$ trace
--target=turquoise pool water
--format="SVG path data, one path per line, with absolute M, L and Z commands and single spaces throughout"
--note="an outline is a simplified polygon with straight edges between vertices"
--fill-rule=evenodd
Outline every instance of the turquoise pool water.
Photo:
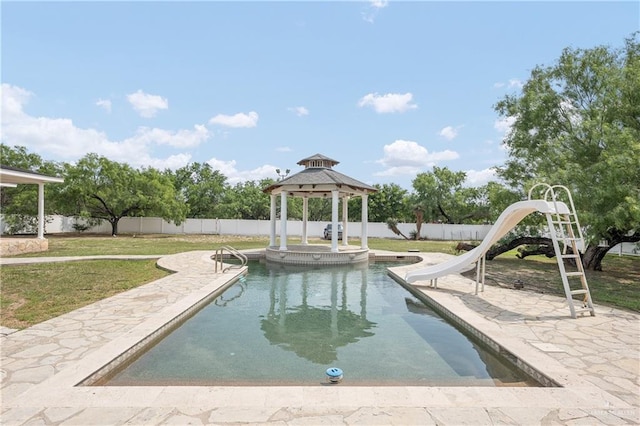
M 456 329 L 386 274 L 387 263 L 315 269 L 269 264 L 252 261 L 246 279 L 239 281 L 151 348 L 112 375 L 101 380 L 101 385 L 314 385 L 326 383 L 326 369 L 333 367 L 341 368 L 345 376 L 341 385 L 504 386 L 536 385 L 519 372 Z

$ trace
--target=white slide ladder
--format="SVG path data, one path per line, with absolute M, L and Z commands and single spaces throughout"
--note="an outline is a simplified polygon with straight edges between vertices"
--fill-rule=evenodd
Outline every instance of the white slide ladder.
M 529 190 L 528 197 L 531 201 L 533 192 L 536 187 L 544 191 L 544 199 L 554 205 L 553 212 L 547 211 L 545 214 L 556 257 L 559 270 L 570 312 L 572 318 L 576 318 L 578 313 L 589 312 L 591 316 L 596 316 L 584 269 L 581 258 L 581 254 L 586 246 L 570 192 L 564 185 L 550 185 L 543 183 L 538 183 Z M 571 259 L 576 265 L 573 271 L 567 271 L 567 265 L 565 261 Z M 558 207 L 563 202 L 569 207 L 568 211 Z M 582 301 L 576 300 L 574 296 L 582 297 Z M 579 302 L 580 307 L 576 308 L 575 302 Z

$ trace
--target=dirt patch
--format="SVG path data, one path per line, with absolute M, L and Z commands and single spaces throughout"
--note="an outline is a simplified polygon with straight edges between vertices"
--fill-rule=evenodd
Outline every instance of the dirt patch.
M 16 317 L 16 313 L 21 307 L 27 303 L 27 300 L 23 298 L 19 298 L 11 301 L 8 305 L 3 307 L 1 315 L 2 317 L 2 325 L 9 328 L 16 329 L 22 329 L 27 327 L 30 325 L 28 322 L 19 320 Z

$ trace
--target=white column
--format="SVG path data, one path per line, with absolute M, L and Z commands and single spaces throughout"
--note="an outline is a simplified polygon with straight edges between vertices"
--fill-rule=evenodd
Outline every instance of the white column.
M 342 212 L 343 232 L 342 245 L 347 247 L 348 243 L 348 202 L 349 196 L 345 195 L 342 200 Z
M 39 183 L 38 186 L 38 239 L 44 239 L 44 226 L 45 222 L 44 213 L 44 183 Z
M 339 190 L 332 190 L 332 225 L 331 248 L 331 252 L 338 252 L 338 214 L 339 194 Z
M 303 197 L 303 213 L 302 234 L 302 245 L 307 245 L 308 243 L 307 231 L 308 221 L 308 197 L 304 196 L 306 197 Z
M 361 222 L 362 229 L 361 230 L 361 249 L 368 249 L 368 243 L 367 239 L 368 237 L 367 233 L 368 227 L 367 223 L 368 221 L 368 195 L 363 193 L 362 198 L 362 204 L 361 209 L 362 213 Z
M 269 247 L 275 247 L 276 243 L 276 198 L 275 194 L 270 194 L 270 238 Z
M 280 251 L 287 251 L 287 232 L 286 228 L 287 222 L 287 191 L 281 191 L 281 205 L 280 209 L 281 218 L 280 241 Z

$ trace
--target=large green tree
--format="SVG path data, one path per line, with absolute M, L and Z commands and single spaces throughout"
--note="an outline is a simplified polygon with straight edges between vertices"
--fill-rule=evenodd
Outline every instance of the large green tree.
M 214 170 L 209 164 L 194 162 L 178 169 L 174 172 L 168 171 L 164 172 L 173 178 L 175 189 L 184 199 L 188 207 L 187 217 L 194 218 L 214 218 L 219 217 L 219 205 L 222 201 L 227 188 L 226 177 L 218 170 Z
M 565 48 L 555 64 L 548 66 L 535 66 L 521 93 L 506 96 L 496 104 L 495 109 L 503 119 L 511 121 L 511 128 L 503 139 L 508 152 L 508 159 L 497 173 L 508 183 L 524 191 L 533 184 L 540 181 L 567 186 L 572 191 L 581 224 L 585 226 L 588 238 L 588 246 L 583 257 L 585 267 L 601 271 L 601 262 L 609 248 L 598 244 L 603 240 L 608 241 L 610 247 L 622 242 L 640 242 L 640 45 L 637 33 L 628 38 L 622 48 L 602 46 L 586 49 Z
M 104 157 L 91 153 L 80 159 L 76 165 L 67 165 L 64 188 L 60 195 L 64 201 L 65 214 L 97 220 L 106 220 L 111 224 L 113 236 L 118 234 L 118 222 L 122 217 L 133 216 L 156 216 L 179 225 L 186 217 L 187 206 L 175 190 L 171 179 L 166 175 L 153 168 L 135 169 L 126 164 L 112 161 Z
M 271 179 L 264 179 L 258 182 L 254 181 L 247 181 L 239 183 L 227 189 L 220 208 L 222 218 L 235 219 L 258 220 L 266 220 L 270 218 L 270 197 L 261 190 L 275 182 Z M 288 217 L 292 217 L 291 216 L 288 210 Z M 288 203 L 287 207 L 290 207 Z
M 408 191 L 396 184 L 393 183 L 389 184 L 375 184 L 372 186 L 378 190 L 367 197 L 368 222 L 385 222 L 390 218 L 394 218 L 401 222 L 411 219 L 411 214 L 407 209 L 405 197 L 407 197 Z M 350 221 L 359 222 L 362 216 L 362 197 L 352 197 L 348 203 L 348 215 Z M 329 219 L 330 217 L 330 200 L 328 200 Z
M 462 171 L 454 172 L 445 167 L 434 166 L 432 171 L 418 174 L 412 183 L 415 192 L 412 196 L 412 208 L 416 215 L 421 215 L 424 221 L 439 221 L 450 224 L 469 223 L 474 223 L 486 221 L 489 213 L 484 192 L 478 189 L 463 186 L 466 179 L 466 173 Z

